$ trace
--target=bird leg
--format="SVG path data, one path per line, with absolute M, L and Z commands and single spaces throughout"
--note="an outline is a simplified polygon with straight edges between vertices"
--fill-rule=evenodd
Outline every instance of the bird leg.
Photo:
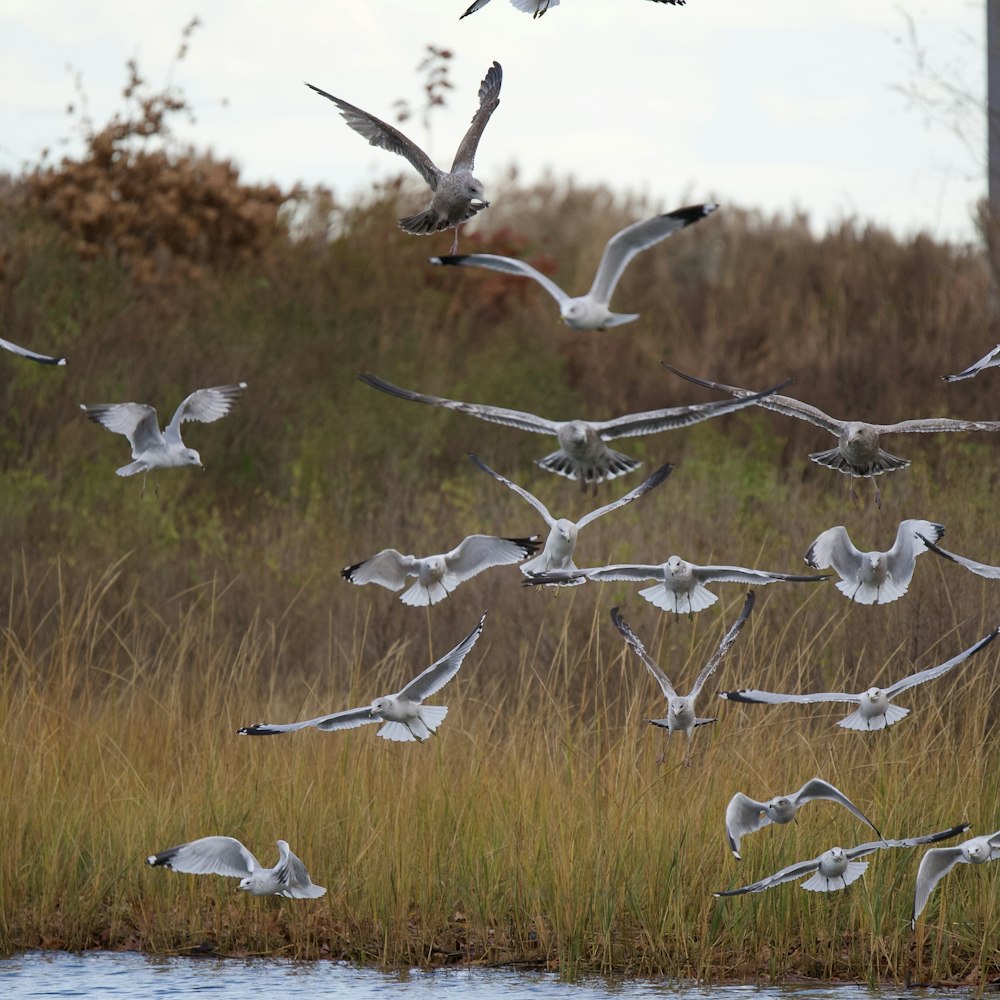
M 874 476 L 870 476 L 874 489 L 874 499 L 877 509 L 881 510 L 881 491 Z
M 454 237 L 450 252 L 449 254 L 453 256 L 457 254 L 459 237 L 460 224 L 457 224 L 454 229 Z
M 144 471 L 142 484 L 139 495 L 141 499 L 144 495 L 146 487 L 146 474 Z

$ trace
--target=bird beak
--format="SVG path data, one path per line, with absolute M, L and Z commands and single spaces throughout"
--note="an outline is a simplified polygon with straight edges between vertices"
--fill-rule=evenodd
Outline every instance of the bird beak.
M 490 208 L 490 203 L 483 199 L 474 198 L 470 200 L 470 205 L 478 211 L 484 208 Z

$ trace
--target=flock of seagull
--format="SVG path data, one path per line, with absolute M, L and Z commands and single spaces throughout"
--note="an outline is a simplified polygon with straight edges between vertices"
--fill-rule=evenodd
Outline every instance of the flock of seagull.
M 672 554 L 664 561 L 579 568 L 573 561 L 580 529 L 656 490 L 674 471 L 667 463 L 626 494 L 577 518 L 557 517 L 527 489 L 470 455 L 476 467 L 522 498 L 548 526 L 547 538 L 470 534 L 448 552 L 417 557 L 389 547 L 342 570 L 342 577 L 356 585 L 374 584 L 398 592 L 404 605 L 429 607 L 449 597 L 459 585 L 491 567 L 518 564 L 527 586 L 562 587 L 609 581 L 649 582 L 637 595 L 664 612 L 692 616 L 719 600 L 709 586 L 730 582 L 756 587 L 779 583 L 822 583 L 832 575 L 800 575 L 729 565 L 699 565 Z M 837 447 L 809 455 L 812 461 L 851 476 L 851 495 L 856 503 L 855 478 L 871 479 L 877 507 L 883 501 L 874 477 L 903 469 L 911 463 L 880 448 L 883 434 L 1000 430 L 1000 422 L 916 419 L 885 425 L 831 417 L 814 406 L 778 393 L 788 382 L 756 392 L 663 367 L 684 379 L 727 396 L 710 402 L 624 415 L 609 420 L 556 420 L 493 405 L 462 402 L 402 388 L 368 372 L 357 376 L 367 386 L 400 399 L 452 410 L 510 428 L 555 437 L 559 448 L 535 462 L 544 470 L 578 482 L 583 492 L 633 472 L 642 463 L 607 446 L 609 441 L 685 427 L 755 405 L 808 422 L 836 436 Z M 403 133 L 367 112 L 309 83 L 310 90 L 334 103 L 348 126 L 373 145 L 405 157 L 426 182 L 433 196 L 424 210 L 399 220 L 401 229 L 418 236 L 454 229 L 450 255 L 429 258 L 432 265 L 488 269 L 534 280 L 558 302 L 561 321 L 576 331 L 605 330 L 635 321 L 638 314 L 611 312 L 610 302 L 623 272 L 633 257 L 716 212 L 716 204 L 690 206 L 634 223 L 609 238 L 589 292 L 575 298 L 523 260 L 488 254 L 457 255 L 459 226 L 490 205 L 482 183 L 472 175 L 479 142 L 500 98 L 502 67 L 494 61 L 479 86 L 477 110 L 448 171 L 442 170 Z M 970 829 L 965 823 L 926 835 L 888 840 L 842 791 L 818 776 L 793 793 L 759 801 L 737 791 L 725 811 L 725 837 L 733 856 L 742 861 L 741 839 L 771 824 L 788 824 L 807 803 L 824 800 L 842 806 L 880 838 L 848 849 L 836 846 L 746 886 L 718 891 L 717 897 L 758 892 L 797 878 L 805 890 L 825 892 L 843 889 L 862 876 L 868 863 L 858 860 L 881 849 L 918 847 L 954 837 Z M 804 555 L 810 568 L 834 570 L 837 588 L 853 603 L 885 605 L 905 596 L 919 555 L 928 550 L 985 578 L 1000 579 L 1000 569 L 939 548 L 943 525 L 911 517 L 900 522 L 893 545 L 887 551 L 859 551 L 842 524 L 821 532 Z M 369 704 L 287 724 L 255 724 L 239 729 L 241 736 L 272 736 L 309 728 L 333 732 L 379 722 L 378 737 L 394 742 L 422 742 L 438 731 L 449 708 L 424 703 L 454 678 L 484 630 L 485 611 L 470 633 L 396 692 L 376 698 Z M 87 418 L 129 441 L 132 461 L 116 470 L 119 477 L 202 464 L 199 452 L 184 445 L 180 430 L 186 421 L 213 422 L 229 414 L 247 386 L 242 382 L 194 390 L 182 401 L 162 432 L 153 406 L 134 402 L 82 405 Z M 302 861 L 279 839 L 277 865 L 266 869 L 242 843 L 229 836 L 207 836 L 148 856 L 147 864 L 180 872 L 239 877 L 239 889 L 254 894 L 316 899 L 327 891 L 312 881 Z M 854 707 L 839 726 L 870 733 L 898 723 L 911 711 L 891 701 L 905 691 L 943 676 L 990 645 L 1000 633 L 1000 627 L 941 664 L 862 692 L 779 693 L 747 688 L 721 692 L 723 700 L 762 704 L 840 702 Z M 697 716 L 695 702 L 749 619 L 756 601 L 751 589 L 739 614 L 685 696 L 680 694 L 615 607 L 610 612 L 614 626 L 657 683 L 667 704 L 666 717 L 648 720 L 655 726 L 686 735 L 684 764 L 688 766 L 694 729 L 718 721 Z M 919 864 L 911 920 L 913 927 L 937 882 L 958 863 L 979 864 L 1000 858 L 999 831 L 949 847 L 930 847 Z M 989 354 L 946 381 L 969 378 L 1000 364 L 1000 343 Z M 66 358 L 42 355 L 0 339 L 0 348 L 42 364 L 65 365 Z M 510 0 L 515 8 L 539 17 L 561 0 Z M 476 0 L 461 17 L 483 9 L 490 0 Z M 652 0 L 680 6 L 685 0 Z

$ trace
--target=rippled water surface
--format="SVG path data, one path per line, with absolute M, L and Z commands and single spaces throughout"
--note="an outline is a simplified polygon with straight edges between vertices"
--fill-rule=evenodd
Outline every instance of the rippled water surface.
M 302 963 L 278 960 L 156 958 L 130 953 L 93 952 L 74 954 L 46 952 L 25 954 L 0 961 L 0 997 L 138 997 L 286 998 L 343 997 L 352 1000 L 427 1000 L 431 998 L 476 996 L 477 1000 L 535 1000 L 542 997 L 558 1000 L 640 1000 L 655 997 L 670 997 L 676 1000 L 890 1000 L 901 995 L 901 990 L 877 992 L 864 987 L 838 984 L 782 987 L 731 986 L 699 987 L 664 981 L 589 979 L 568 984 L 552 974 L 473 968 L 388 973 L 330 962 Z M 959 991 L 912 990 L 905 995 L 920 1000 L 957 1000 L 968 995 Z

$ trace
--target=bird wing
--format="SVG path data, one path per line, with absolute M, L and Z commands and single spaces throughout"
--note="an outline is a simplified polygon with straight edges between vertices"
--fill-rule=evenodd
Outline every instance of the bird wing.
M 142 453 L 152 446 L 163 446 L 164 438 L 159 429 L 156 410 L 150 405 L 131 402 L 127 403 L 80 405 L 89 419 L 111 431 L 126 436 L 130 443 L 134 454 Z
M 603 567 L 595 567 L 579 570 L 577 574 L 583 576 L 590 580 L 600 582 L 618 581 L 635 582 L 650 580 L 663 581 L 664 575 L 662 564 L 651 565 L 635 564 L 613 564 Z
M 818 692 L 806 694 L 787 694 L 771 692 L 755 689 L 740 689 L 733 691 L 721 692 L 719 697 L 727 700 L 746 703 L 780 704 L 787 703 L 810 704 L 832 702 L 839 702 L 856 704 L 860 703 L 861 695 L 849 693 L 838 693 Z
M 702 668 L 688 697 L 692 700 L 698 696 L 707 680 L 716 669 L 722 659 L 731 647 L 749 617 L 755 602 L 755 595 L 752 591 L 748 591 L 744 605 L 737 620 L 733 624 L 726 633 L 717 649 L 710 659 Z
M 475 465 L 527 501 L 542 517 L 551 528 L 557 522 L 544 504 L 528 491 L 495 471 L 474 454 L 468 456 Z M 600 512 L 595 512 L 594 517 L 613 508 L 612 504 L 606 508 L 602 508 Z M 624 501 L 618 501 L 619 505 Z
M 325 731 L 332 731 L 353 728 L 370 723 L 381 721 L 379 717 L 371 712 L 369 707 L 352 709 L 290 724 L 255 724 L 238 730 L 238 735 L 267 736 L 290 732 L 312 727 Z
M 820 862 L 820 857 L 793 864 L 784 868 L 773 874 L 750 885 L 737 889 L 722 891 L 714 893 L 715 896 L 730 896 L 761 891 L 776 885 L 799 878 L 818 869 Z
M 889 571 L 897 581 L 909 580 L 913 572 L 916 557 L 927 549 L 923 538 L 928 537 L 936 541 L 943 535 L 945 530 L 943 525 L 919 519 L 904 519 L 898 526 L 896 538 L 892 547 L 887 553 L 887 566 Z
M 766 804 L 752 799 L 738 791 L 732 798 L 727 806 L 725 817 L 726 833 L 730 848 L 737 859 L 742 859 L 739 850 L 740 838 L 764 827 L 772 822 L 766 810 Z
M 444 555 L 448 569 L 448 573 L 456 583 L 464 581 L 491 567 L 515 563 L 534 553 L 537 548 L 537 535 L 530 538 L 508 538 L 482 534 L 469 535 L 456 547 Z
M 430 187 L 432 191 L 436 190 L 443 173 L 431 160 L 426 153 L 399 130 L 357 107 L 346 102 L 311 84 L 305 83 L 311 90 L 335 103 L 346 123 L 372 145 L 402 156 L 409 161 Z
M 901 692 L 918 685 L 937 678 L 969 658 L 991 643 L 1000 633 L 1000 625 L 970 647 L 943 663 L 916 673 L 883 689 L 889 699 Z
M 961 372 L 956 374 L 942 376 L 942 379 L 947 382 L 951 382 L 973 377 L 986 368 L 1000 365 L 1000 344 L 998 344 L 983 357 Z
M 934 887 L 957 863 L 966 861 L 961 846 L 942 848 L 931 848 L 924 853 L 917 871 L 914 902 L 911 918 L 911 929 L 915 927 L 916 921 L 925 906 Z
M 825 800 L 835 802 L 848 809 L 852 814 L 874 830 L 877 834 L 881 835 L 875 826 L 841 791 L 831 784 L 817 777 L 809 780 L 796 792 L 790 796 L 797 808 L 808 802 L 816 800 Z
M 340 572 L 343 577 L 353 583 L 360 585 L 375 583 L 392 590 L 397 591 L 403 588 L 407 575 L 416 575 L 418 559 L 411 555 L 404 555 L 394 548 L 389 548 L 381 551 L 364 561 L 346 567 Z
M 578 530 L 586 525 L 600 517 L 630 503 L 658 486 L 670 475 L 674 466 L 668 463 L 662 466 L 635 488 L 617 500 L 586 514 L 576 522 Z
M 432 264 L 447 266 L 476 267 L 533 279 L 551 295 L 560 304 L 569 301 L 570 296 L 550 278 L 526 262 L 515 258 L 489 254 L 465 254 L 428 258 Z
M 762 407 L 809 422 L 839 436 L 844 426 L 845 422 L 832 417 L 816 407 L 793 398 L 782 395 L 772 395 L 758 402 Z M 661 362 L 666 369 L 686 380 L 704 387 L 729 392 L 734 396 L 745 398 L 753 394 L 752 390 L 745 389 L 697 377 L 684 373 L 664 362 Z
M 458 671 L 464 659 L 480 637 L 483 629 L 487 613 L 484 611 L 476 627 L 451 650 L 423 671 L 403 688 L 396 696 L 418 703 L 440 690 Z
M 193 874 L 215 874 L 232 877 L 247 877 L 260 867 L 256 859 L 242 843 L 234 838 L 225 836 L 209 836 L 165 850 L 147 858 L 147 863 L 152 866 L 164 866 L 178 872 Z
M 709 419 L 752 406 L 767 398 L 771 398 L 778 388 L 782 388 L 787 382 L 767 390 L 736 399 L 714 401 L 709 403 L 667 408 L 627 415 L 606 421 L 590 422 L 596 432 L 606 441 L 618 438 L 644 435 L 693 425 Z
M 947 418 L 922 418 L 903 421 L 894 424 L 880 425 L 875 424 L 871 425 L 879 434 L 892 433 L 928 433 L 949 432 L 1000 431 L 1000 421 L 969 421 Z
M 680 209 L 632 224 L 618 232 L 608 241 L 597 269 L 589 294 L 597 302 L 607 305 L 622 274 L 629 263 L 636 254 L 666 239 L 674 233 L 714 212 L 718 206 L 713 204 L 703 204 Z
M 911 848 L 919 845 L 938 842 L 958 835 L 970 829 L 969 823 L 963 823 L 938 832 L 914 837 L 891 840 L 882 840 L 859 845 L 846 851 L 847 856 L 852 860 L 883 848 Z
M 677 697 L 674 689 L 666 675 L 656 662 L 650 657 L 641 641 L 622 618 L 617 607 L 611 609 L 611 618 L 616 627 L 627 643 L 641 660 L 658 683 L 665 698 L 672 700 Z
M 182 422 L 195 421 L 208 423 L 216 421 L 227 415 L 242 395 L 248 385 L 244 382 L 218 386 L 196 390 L 187 396 L 177 408 L 164 432 L 165 439 L 176 444 L 181 442 L 180 429 Z
M 286 887 L 278 893 L 288 898 L 316 898 L 326 893 L 325 889 L 313 883 L 304 864 L 291 850 L 287 842 L 283 840 L 277 840 L 279 851 L 279 861 L 274 872 L 277 878 L 284 883 Z
M 921 535 L 921 539 L 929 550 L 942 557 L 957 563 L 973 573 L 989 579 L 1000 579 L 1000 566 L 993 566 L 977 562 L 944 549 L 935 544 L 932 540 L 925 536 Z
M 807 564 L 817 569 L 833 568 L 842 579 L 855 579 L 862 567 L 863 553 L 853 545 L 844 526 L 838 525 L 823 531 L 813 542 L 805 555 L 804 559 Z
M 473 171 L 475 157 L 482 134 L 492 114 L 498 106 L 502 79 L 502 67 L 495 60 L 483 80 L 478 93 L 479 105 L 469 127 L 458 148 L 451 168 L 452 172 L 460 170 Z
M 818 582 L 828 579 L 828 575 L 808 575 L 786 574 L 727 565 L 703 566 L 689 564 L 697 580 L 702 583 L 723 582 L 736 582 L 750 585 L 763 586 L 776 582 Z
M 0 338 L 0 347 L 20 356 L 43 364 L 56 365 L 62 366 L 66 364 L 66 357 L 59 357 L 43 355 L 35 352 L 6 340 Z
M 370 373 L 362 373 L 357 376 L 359 380 L 376 389 L 403 399 L 437 406 L 458 411 L 486 421 L 541 434 L 557 434 L 560 423 L 536 416 L 525 412 L 490 406 L 456 401 L 403 389 L 392 384 Z
M 491 0 L 475 0 L 458 19 L 461 19 L 485 7 Z

